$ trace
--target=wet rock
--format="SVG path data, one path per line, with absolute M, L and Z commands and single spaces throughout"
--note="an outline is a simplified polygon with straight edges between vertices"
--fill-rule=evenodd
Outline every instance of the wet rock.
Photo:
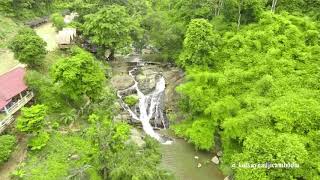
M 122 111 L 122 112 L 118 114 L 118 115 L 114 117 L 114 120 L 117 122 L 121 122 L 125 121 L 126 122 L 130 122 L 131 121 L 131 117 L 129 113 L 125 111 Z
M 142 49 L 142 53 L 143 55 L 146 54 L 152 54 L 154 52 L 150 49 Z
M 195 157 L 193 158 L 198 160 L 200 158 L 197 156 L 193 156 Z
M 230 180 L 230 177 L 228 176 L 223 179 L 225 180 Z
M 173 143 L 174 139 L 173 139 L 169 137 L 164 135 L 165 136 L 161 136 L 161 143 L 164 144 L 165 144 L 169 145 Z
M 220 162 L 218 157 L 216 156 L 214 156 L 211 160 L 213 163 L 218 165 L 219 163 Z
M 71 155 L 69 159 L 72 160 L 80 160 L 80 156 L 76 154 L 72 155 Z
M 197 167 L 200 168 L 202 167 L 202 164 L 200 163 L 198 163 Z
M 131 130 L 131 133 L 130 140 L 135 143 L 140 147 L 142 147 L 145 143 L 145 142 L 142 138 L 142 134 L 135 128 L 131 128 L 130 132 Z
M 171 108 L 173 108 L 178 100 L 179 96 L 175 90 L 178 85 L 182 83 L 183 77 L 180 76 L 181 70 L 175 67 L 171 67 L 173 68 L 166 68 L 163 73 L 164 78 L 165 76 L 166 81 L 165 100 L 166 107 Z
M 164 112 L 165 106 L 164 99 L 165 95 L 163 92 L 160 96 L 160 105 L 156 111 L 161 112 L 163 113 L 155 114 L 154 115 L 154 116 L 151 120 L 150 118 L 150 123 L 151 123 L 153 127 L 162 128 L 169 128 L 169 123 L 167 119 L 166 114 Z
M 134 84 L 134 80 L 127 74 L 121 74 L 123 75 L 118 75 L 114 76 L 111 80 L 111 83 L 113 87 L 119 90 L 125 89 L 133 85 Z
M 217 154 L 218 157 L 220 157 L 224 154 L 223 153 L 222 151 L 218 151 Z
M 154 90 L 156 85 L 156 81 L 158 73 L 151 69 L 149 69 L 141 68 L 140 72 L 139 73 L 136 77 L 136 79 L 139 84 L 139 88 L 144 95 L 145 93 L 145 95 L 150 93 Z

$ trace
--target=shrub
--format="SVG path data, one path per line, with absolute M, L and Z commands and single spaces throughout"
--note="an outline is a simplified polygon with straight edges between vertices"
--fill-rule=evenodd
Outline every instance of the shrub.
M 136 104 L 139 100 L 138 96 L 136 95 L 128 95 L 130 96 L 126 96 L 124 99 L 124 101 L 127 105 L 132 106 Z
M 46 146 L 47 143 L 50 137 L 48 133 L 46 132 L 41 132 L 36 136 L 32 137 L 32 140 L 31 138 L 28 144 L 28 147 L 32 148 L 30 149 L 33 150 L 40 150 L 45 146 Z
M 58 13 L 53 13 L 55 14 L 52 14 L 50 18 L 54 26 L 59 30 L 61 30 L 65 25 L 63 16 Z
M 4 135 L 0 136 L 0 164 L 1 164 L 9 159 L 10 155 L 12 152 L 14 146 L 16 142 L 16 138 L 14 136 L 10 135 Z
M 206 119 L 198 119 L 194 121 L 191 128 L 187 129 L 186 133 L 189 139 L 189 142 L 193 143 L 195 145 L 196 149 L 205 150 L 210 150 L 214 145 L 214 129 L 215 127 L 213 123 Z
M 22 132 L 24 132 L 31 133 L 40 131 L 43 127 L 45 122 L 45 118 L 47 114 L 47 106 L 39 104 L 38 105 L 34 105 L 30 107 L 25 107 L 21 109 L 21 115 L 17 120 L 17 129 Z

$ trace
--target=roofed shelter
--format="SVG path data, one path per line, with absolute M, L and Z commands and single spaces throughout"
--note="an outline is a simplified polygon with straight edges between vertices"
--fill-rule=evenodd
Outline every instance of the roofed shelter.
M 12 115 L 16 112 L 26 104 L 33 98 L 33 92 L 29 91 L 27 86 L 24 82 L 24 77 L 26 73 L 26 71 L 24 67 L 18 67 L 0 76 L 0 115 L 4 116 L 6 118 L 2 119 L 0 117 L 0 133 L 2 132 L 3 128 L 6 124 L 8 124 L 7 120 L 13 121 Z
M 62 28 L 64 29 L 58 32 L 57 41 L 59 48 L 69 48 L 73 43 L 74 45 L 74 41 L 77 34 L 76 33 L 76 29 L 74 28 Z

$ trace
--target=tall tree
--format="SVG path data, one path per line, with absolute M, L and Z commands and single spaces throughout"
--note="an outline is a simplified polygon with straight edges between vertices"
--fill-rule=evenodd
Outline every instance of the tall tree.
M 272 5 L 271 10 L 274 14 L 276 8 L 277 2 L 279 0 L 272 0 Z
M 179 64 L 184 67 L 190 65 L 194 65 L 209 66 L 214 64 L 214 54 L 216 50 L 216 45 L 217 37 L 213 31 L 213 27 L 207 20 L 203 19 L 195 19 L 190 22 L 187 30 L 183 45 L 183 50 L 180 56 L 179 60 Z
M 81 100 L 85 96 L 89 97 L 92 100 L 98 99 L 102 93 L 105 83 L 106 78 L 103 70 L 101 66 L 97 62 L 93 56 L 89 53 L 77 48 L 75 51 L 75 55 L 69 58 L 62 59 L 57 63 L 56 63 L 52 69 L 52 74 L 54 83 L 57 83 L 60 87 L 64 94 L 69 97 L 73 100 Z
M 237 23 L 238 25 L 243 24 L 248 24 L 253 22 L 257 22 L 261 14 L 264 10 L 266 6 L 267 2 L 267 0 L 224 0 L 223 13 L 224 16 L 227 21 Z
M 131 43 L 131 39 L 130 34 L 132 27 L 132 20 L 126 11 L 125 7 L 117 5 L 112 5 L 101 9 L 96 13 L 85 16 L 85 22 L 83 26 L 84 28 L 84 34 L 88 36 L 92 41 L 92 42 L 97 44 L 101 46 L 103 50 L 110 49 L 111 52 L 108 59 L 114 60 L 114 55 L 116 50 L 121 50 L 130 47 Z
M 38 66 L 42 64 L 42 60 L 43 60 L 46 54 L 46 48 L 45 50 L 46 43 L 43 39 L 36 34 L 32 29 L 27 28 L 19 31 L 10 44 L 9 47 L 14 53 L 16 58 L 22 63 L 24 63 L 28 65 L 33 68 Z
M 239 30 L 241 23 L 241 18 L 242 14 L 241 13 L 243 4 L 243 0 L 240 0 L 239 4 L 238 5 L 238 14 L 237 29 Z

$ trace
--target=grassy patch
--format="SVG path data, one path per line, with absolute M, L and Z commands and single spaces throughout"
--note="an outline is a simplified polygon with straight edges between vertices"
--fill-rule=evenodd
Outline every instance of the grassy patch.
M 13 150 L 14 146 L 16 143 L 16 138 L 14 136 L 8 135 L 2 135 L 4 136 L 0 136 L 0 150 L 1 148 L 0 155 L 0 164 L 1 164 L 8 160 Z
M 68 56 L 69 55 L 65 52 L 58 49 L 54 50 L 56 51 L 52 51 L 48 52 L 48 53 L 45 58 L 42 64 L 43 64 L 41 68 L 39 69 L 41 73 L 46 74 L 48 74 L 50 72 L 50 68 L 59 60 L 62 58 L 64 58 Z
M 58 45 L 56 41 L 57 36 L 57 32 L 55 27 L 51 24 L 53 23 L 47 23 L 42 25 L 38 27 L 37 27 L 34 29 L 38 36 L 39 36 L 47 43 L 46 48 L 46 50 L 51 51 L 53 51 L 58 48 Z
M 0 15 L 0 25 L 1 23 L 0 30 L 0 48 L 4 48 L 7 47 L 8 43 L 15 35 L 22 26 L 16 23 L 10 18 L 5 17 Z
M 2 74 L 10 70 L 15 67 L 15 66 L 19 64 L 19 60 L 18 62 L 14 57 L 14 53 L 7 49 L 0 49 L 0 74 Z
M 49 140 L 47 145 L 39 152 L 30 152 L 26 163 L 21 170 L 24 171 L 25 175 L 24 177 L 28 179 L 38 180 L 43 179 L 49 180 L 62 179 L 69 176 L 74 171 L 86 165 L 91 165 L 92 157 L 94 153 L 96 153 L 90 142 L 77 135 L 63 135 L 59 133 L 51 134 L 51 139 Z

